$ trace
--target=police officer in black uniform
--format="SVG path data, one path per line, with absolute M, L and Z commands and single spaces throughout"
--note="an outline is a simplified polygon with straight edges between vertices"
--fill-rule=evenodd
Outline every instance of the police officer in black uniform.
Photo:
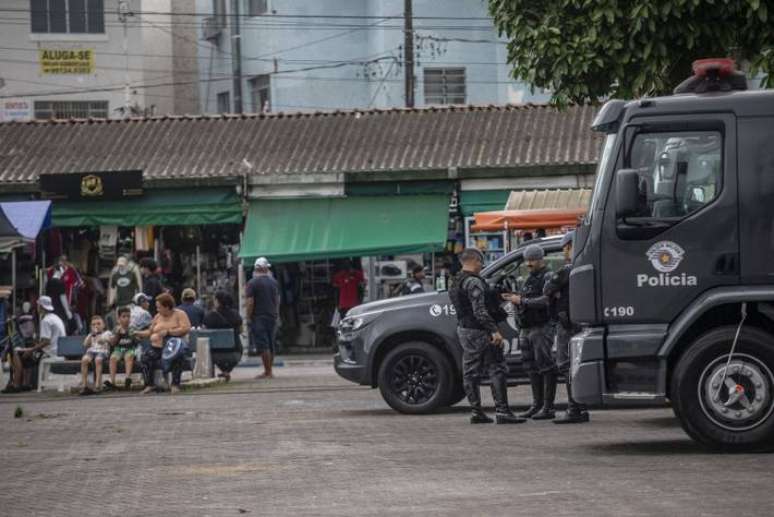
M 479 275 L 483 267 L 484 258 L 482 253 L 473 247 L 463 251 L 460 257 L 462 271 L 453 279 L 449 294 L 457 313 L 458 321 L 457 331 L 463 351 L 463 385 L 470 404 L 472 408 L 471 423 L 490 423 L 494 421 L 483 412 L 480 396 L 480 381 L 485 372 L 489 375 L 496 413 L 496 423 L 501 424 L 511 424 L 522 423 L 527 421 L 513 414 L 508 404 L 507 393 L 507 367 L 503 354 L 503 338 L 498 330 L 496 319 L 506 316 L 499 307 L 500 300 L 497 294 L 491 291 L 486 283 Z
M 533 398 L 533 402 L 530 408 L 518 416 L 535 420 L 553 419 L 555 415 L 554 406 L 557 382 L 557 370 L 552 354 L 552 348 L 554 331 L 550 323 L 549 299 L 543 292 L 549 273 L 544 260 L 544 250 L 537 245 L 530 245 L 525 250 L 523 255 L 530 273 L 518 295 L 504 295 L 504 298 L 512 302 L 518 309 L 520 331 L 520 344 L 524 366 L 529 375 Z
M 567 410 L 565 415 L 554 420 L 554 424 L 584 423 L 589 421 L 589 414 L 585 407 L 573 400 L 569 375 L 570 358 L 569 349 L 571 337 L 580 331 L 579 327 L 570 320 L 569 281 L 572 268 L 572 250 L 574 235 L 574 230 L 566 234 L 561 243 L 567 263 L 548 280 L 545 286 L 544 292 L 551 302 L 552 311 L 557 321 L 557 332 L 556 337 L 557 349 L 556 362 L 559 373 L 565 376 L 568 400 Z

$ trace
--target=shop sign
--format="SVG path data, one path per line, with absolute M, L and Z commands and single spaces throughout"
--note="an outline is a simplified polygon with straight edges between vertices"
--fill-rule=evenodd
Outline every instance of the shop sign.
M 142 195 L 142 171 L 114 171 L 110 172 L 77 173 L 69 174 L 40 174 L 41 191 L 44 198 L 53 199 L 90 200 L 118 199 Z
M 17 98 L 15 99 L 3 99 L 0 103 L 0 121 L 30 121 L 33 117 L 33 104 L 30 100 Z
M 95 69 L 95 58 L 93 49 L 39 49 L 39 61 L 42 74 L 77 74 L 82 75 L 89 74 L 93 74 Z

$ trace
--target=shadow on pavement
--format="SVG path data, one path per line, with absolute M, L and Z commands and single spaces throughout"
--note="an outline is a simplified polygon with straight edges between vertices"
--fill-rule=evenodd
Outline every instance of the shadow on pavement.
M 673 416 L 667 416 L 663 417 L 660 417 L 638 421 L 638 422 L 647 426 L 666 429 L 671 428 L 680 428 L 680 424 L 677 418 Z
M 699 445 L 687 437 L 684 439 L 674 439 L 638 442 L 603 443 L 591 445 L 587 447 L 594 452 L 604 454 L 640 456 L 663 456 L 686 455 L 706 455 L 711 453 L 704 449 Z

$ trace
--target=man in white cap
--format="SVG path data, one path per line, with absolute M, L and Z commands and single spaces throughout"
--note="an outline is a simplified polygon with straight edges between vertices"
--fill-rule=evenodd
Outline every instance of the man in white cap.
M 261 353 L 264 371 L 258 378 L 273 378 L 272 368 L 275 351 L 276 335 L 279 306 L 279 291 L 277 282 L 272 276 L 270 272 L 271 265 L 265 257 L 259 257 L 254 264 L 254 276 L 248 283 L 246 287 L 246 313 L 252 341 L 257 353 Z
M 150 305 L 150 299 L 145 293 L 137 293 L 132 300 L 132 304 L 130 307 L 130 327 L 136 330 L 145 330 L 150 327 L 153 318 L 149 311 Z
M 47 296 L 41 296 L 38 301 L 38 306 L 41 316 L 39 336 L 38 340 L 33 346 L 15 349 L 12 356 L 13 374 L 13 382 L 1 393 L 14 393 L 31 390 L 31 370 L 43 356 L 56 356 L 59 338 L 67 335 L 63 321 L 54 311 L 54 307 L 51 298 Z

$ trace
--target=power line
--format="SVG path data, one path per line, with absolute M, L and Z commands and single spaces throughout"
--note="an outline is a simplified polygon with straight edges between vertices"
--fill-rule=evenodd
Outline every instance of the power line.
M 255 23 L 247 22 L 242 26 L 249 29 L 276 30 L 284 31 L 292 29 L 317 30 L 355 29 L 402 32 L 405 28 L 401 25 L 386 25 L 372 26 L 364 24 L 337 24 L 320 22 L 312 23 L 297 22 L 293 23 Z M 448 25 L 428 25 L 420 24 L 415 26 L 415 30 L 438 30 L 484 32 L 491 32 L 495 30 L 494 26 Z M 170 27 L 201 28 L 201 23 L 182 22 L 173 20 L 165 21 L 161 20 L 153 23 Z M 22 18 L 7 18 L 0 21 L 0 25 L 29 26 L 30 20 Z M 103 25 L 107 28 L 119 28 L 123 25 L 119 22 L 106 21 Z
M 68 91 L 60 91 L 19 95 L 20 94 L 8 95 L 1 95 L 0 99 L 19 97 L 39 97 L 55 95 L 108 92 L 122 90 L 124 86 L 109 86 Z M 214 78 L 203 79 L 188 81 L 177 81 L 154 84 L 142 84 L 132 85 L 131 89 L 134 90 L 146 89 L 169 86 L 188 85 L 204 82 L 213 82 L 226 81 L 230 80 L 233 76 L 228 74 Z M 351 78 L 317 77 L 312 76 L 294 77 L 293 75 L 282 78 L 286 80 L 307 81 L 317 81 L 361 83 L 372 83 L 373 81 L 368 78 Z M 465 84 L 498 85 L 512 85 L 519 84 L 519 81 L 501 81 L 471 80 Z M 391 83 L 402 84 L 403 79 L 384 79 L 380 82 L 387 83 Z M 23 82 L 34 83 L 30 81 L 18 81 Z M 7 79 L 12 82 L 15 79 Z
M 398 15 L 387 16 L 375 15 L 351 15 L 329 14 L 285 14 L 273 13 L 251 14 L 246 13 L 237 15 L 241 18 L 283 18 L 316 19 L 320 18 L 339 19 L 358 19 L 369 20 L 386 18 L 389 19 L 402 20 L 404 16 Z M 144 15 L 160 15 L 198 17 L 212 17 L 213 13 L 183 12 L 157 11 L 147 11 L 135 10 L 134 13 Z M 434 16 L 413 16 L 414 19 L 467 21 L 472 20 L 491 20 L 491 17 L 474 17 Z M 32 13 L 33 12 L 43 13 L 45 11 L 38 11 L 22 8 L 0 8 L 0 12 Z M 105 9 L 105 14 L 119 14 L 118 10 Z M 232 14 L 227 14 L 227 16 L 235 16 Z

